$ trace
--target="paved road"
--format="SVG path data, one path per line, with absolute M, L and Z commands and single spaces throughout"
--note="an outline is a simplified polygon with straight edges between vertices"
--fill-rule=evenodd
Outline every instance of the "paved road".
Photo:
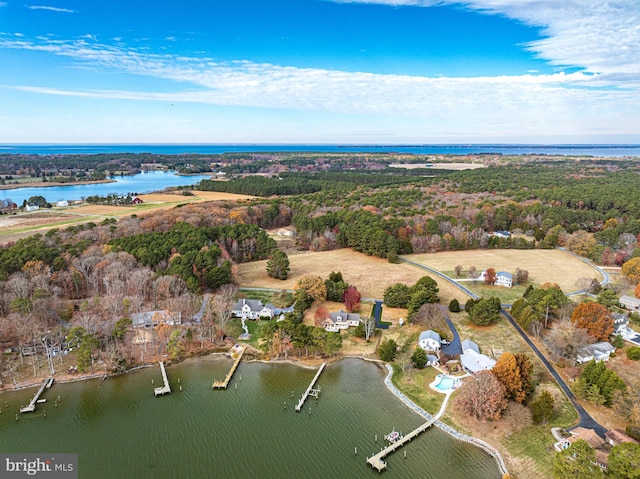
M 572 403 L 578 414 L 580 421 L 578 426 L 593 429 L 603 437 L 607 430 L 590 416 L 586 410 L 579 404 L 575 396 L 563 379 L 544 355 L 518 325 L 506 310 L 501 309 L 501 314 L 507 319 L 540 359 Z M 442 273 L 434 269 L 411 260 L 400 258 L 400 260 L 411 264 L 430 272 L 455 286 L 473 298 L 478 299 L 477 295 L 453 279 Z M 608 282 L 608 275 L 606 275 L 607 280 Z

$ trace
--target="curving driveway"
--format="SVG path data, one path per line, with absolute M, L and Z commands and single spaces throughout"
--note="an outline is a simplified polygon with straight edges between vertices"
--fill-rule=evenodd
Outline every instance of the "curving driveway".
M 578 413 L 580 421 L 578 426 L 593 429 L 603 437 L 607 430 L 590 416 L 588 412 L 578 403 L 577 399 L 569 387 L 550 362 L 518 325 L 509 313 L 505 309 L 501 309 L 501 313 L 512 325 L 539 358 L 552 375 L 571 402 Z M 439 277 L 453 285 L 475 299 L 480 297 L 450 277 L 428 266 L 401 257 L 400 260 L 418 267 L 427 271 Z M 608 273 L 605 277 L 608 282 Z

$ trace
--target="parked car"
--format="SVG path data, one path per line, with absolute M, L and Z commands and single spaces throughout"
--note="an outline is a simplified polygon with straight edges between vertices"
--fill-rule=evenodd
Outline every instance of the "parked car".
M 441 339 L 441 344 L 444 345 L 450 345 L 451 343 L 451 342 L 445 339 Z

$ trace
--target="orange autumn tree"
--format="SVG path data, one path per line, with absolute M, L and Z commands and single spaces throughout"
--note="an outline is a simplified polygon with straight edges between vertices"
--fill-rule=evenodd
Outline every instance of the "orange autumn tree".
M 636 298 L 640 298 L 640 283 L 638 283 L 634 290 L 634 294 Z
M 497 277 L 496 272 L 494 268 L 489 268 L 485 271 L 485 275 L 484 279 L 485 283 L 492 285 L 495 284 Z
M 507 397 L 514 400 L 519 403 L 523 403 L 531 391 L 530 377 L 532 369 L 532 366 L 527 356 L 521 353 L 515 354 L 508 352 L 504 352 L 500 357 L 491 371 L 505 388 Z
M 606 307 L 597 303 L 589 302 L 578 305 L 572 314 L 571 319 L 572 323 L 577 327 L 585 330 L 598 341 L 607 341 L 609 337 L 613 332 L 614 328 L 614 322 L 613 318 Z

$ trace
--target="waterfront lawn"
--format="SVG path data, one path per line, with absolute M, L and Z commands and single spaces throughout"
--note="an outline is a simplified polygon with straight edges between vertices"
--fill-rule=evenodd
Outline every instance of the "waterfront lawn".
M 416 369 L 409 366 L 404 373 L 399 365 L 393 364 L 394 372 L 392 379 L 393 384 L 407 396 L 412 401 L 430 414 L 435 414 L 439 411 L 445 396 L 429 388 L 429 384 L 434 381 L 439 372 L 430 366 L 423 369 Z
M 246 320 L 245 323 L 251 337 L 249 341 L 237 341 L 241 344 L 248 344 L 254 348 L 258 348 L 261 331 L 266 321 L 258 320 Z M 241 320 L 238 318 L 233 318 L 227 325 L 226 330 L 227 334 L 237 339 L 243 332 Z

